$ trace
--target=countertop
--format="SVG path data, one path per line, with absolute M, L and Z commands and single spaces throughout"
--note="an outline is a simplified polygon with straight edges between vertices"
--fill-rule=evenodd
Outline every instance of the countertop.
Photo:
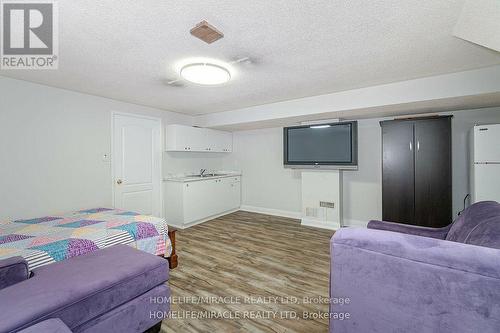
M 241 176 L 241 173 L 227 173 L 227 174 L 215 176 L 197 177 L 182 176 L 176 177 L 165 178 L 164 181 L 169 182 L 188 182 L 201 181 L 217 179 L 224 178 L 233 177 L 237 177 Z

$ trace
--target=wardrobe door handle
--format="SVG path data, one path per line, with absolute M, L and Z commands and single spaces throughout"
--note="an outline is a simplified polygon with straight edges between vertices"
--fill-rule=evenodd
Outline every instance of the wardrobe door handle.
M 409 146 L 409 150 L 412 151 L 413 150 L 413 146 L 411 141 L 410 140 Z
M 420 149 L 420 143 L 421 142 L 417 141 L 417 151 L 421 150 Z

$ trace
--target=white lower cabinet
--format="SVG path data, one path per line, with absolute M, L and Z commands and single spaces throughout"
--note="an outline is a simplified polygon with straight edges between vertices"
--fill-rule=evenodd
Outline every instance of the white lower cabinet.
M 241 204 L 241 176 L 232 176 L 223 178 L 192 181 L 188 182 L 170 181 L 166 181 L 165 213 L 167 224 L 183 228 L 205 221 L 213 217 L 239 208 Z

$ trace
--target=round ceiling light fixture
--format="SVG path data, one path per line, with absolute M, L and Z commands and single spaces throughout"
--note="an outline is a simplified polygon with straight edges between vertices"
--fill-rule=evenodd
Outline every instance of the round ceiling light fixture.
M 214 64 L 210 63 L 192 63 L 186 65 L 182 67 L 180 71 L 180 75 L 186 80 L 197 84 L 206 85 L 219 85 L 228 82 L 231 78 L 231 74 L 229 70 L 219 65 Z

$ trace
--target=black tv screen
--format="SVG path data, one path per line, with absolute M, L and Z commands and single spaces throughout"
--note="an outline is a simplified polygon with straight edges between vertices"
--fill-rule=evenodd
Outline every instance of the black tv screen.
M 305 168 L 326 166 L 350 169 L 357 167 L 357 122 L 355 121 L 325 124 L 289 127 L 284 128 L 284 165 L 290 167 L 305 167 Z

